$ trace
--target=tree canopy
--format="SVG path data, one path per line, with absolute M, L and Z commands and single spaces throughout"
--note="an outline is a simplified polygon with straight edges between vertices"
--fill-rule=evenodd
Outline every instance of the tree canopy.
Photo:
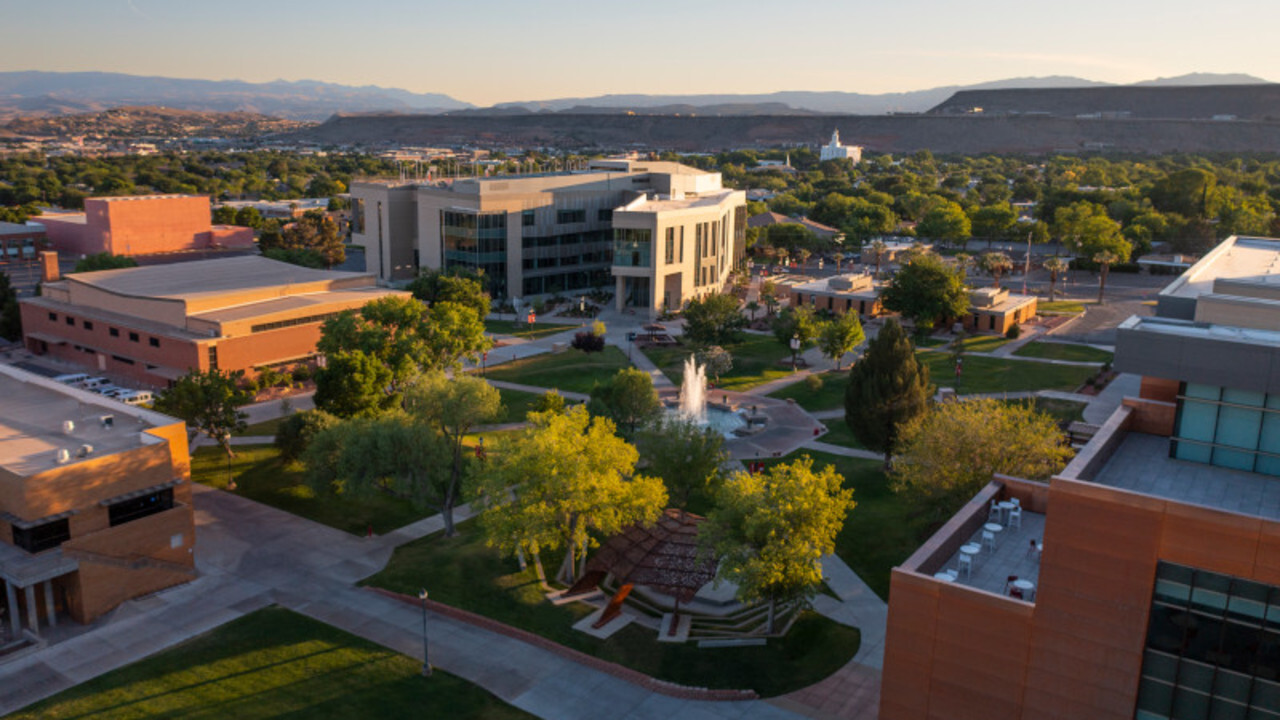
M 711 504 L 721 479 L 721 464 L 728 458 L 723 436 L 711 429 L 678 418 L 669 418 L 653 424 L 640 431 L 636 440 L 645 471 L 649 474 L 662 479 L 670 497 L 671 506 L 702 512 Z
M 596 414 L 608 417 L 620 428 L 624 428 L 628 436 L 634 434 L 638 427 L 657 418 L 661 411 L 662 406 L 650 375 L 646 372 L 637 368 L 622 368 L 608 382 L 597 384 L 591 391 L 590 409 Z
M 235 456 L 229 441 L 231 433 L 245 430 L 247 414 L 239 410 L 239 406 L 250 399 L 238 386 L 244 375 L 243 371 L 226 372 L 219 369 L 212 369 L 207 371 L 193 371 L 178 379 L 172 387 L 162 393 L 156 398 L 154 406 L 157 411 L 182 419 L 192 428 L 217 441 L 229 456 Z
M 90 255 L 79 259 L 71 272 L 76 273 L 137 267 L 138 263 L 132 257 L 116 255 L 106 252 Z
M 866 447 L 884 453 L 886 466 L 890 465 L 898 440 L 900 426 L 925 412 L 933 392 L 929 379 L 928 367 L 919 362 L 910 341 L 898 324 L 890 318 L 870 342 L 861 360 L 851 368 L 845 399 L 845 420 L 854 436 Z
M 857 313 L 850 310 L 837 318 L 822 325 L 819 333 L 818 344 L 824 356 L 834 361 L 838 371 L 841 366 L 841 360 L 845 354 L 850 353 L 865 341 L 865 335 Z
M 739 308 L 738 299 L 732 295 L 720 293 L 712 293 L 703 297 L 689 300 L 684 309 L 683 316 L 685 321 L 684 336 L 694 343 L 723 345 L 737 341 L 747 322 Z
M 918 328 L 931 328 L 939 322 L 963 316 L 969 307 L 968 292 L 960 269 L 948 266 L 936 255 L 929 253 L 915 258 L 899 269 L 882 293 L 882 300 L 885 308 L 899 313 L 913 321 Z

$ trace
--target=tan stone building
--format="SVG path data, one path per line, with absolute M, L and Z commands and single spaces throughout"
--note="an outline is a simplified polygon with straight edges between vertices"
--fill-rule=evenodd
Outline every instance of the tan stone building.
M 984 287 L 970 290 L 969 294 L 970 306 L 963 322 L 968 331 L 1004 334 L 1014 325 L 1024 323 L 1035 317 L 1039 303 L 1035 296 L 1015 294 L 1010 292 L 1007 288 Z
M 4 622 L 0 634 L 7 641 L 20 641 L 25 634 L 37 635 L 66 617 L 86 623 L 128 600 L 193 578 L 195 542 L 186 429 L 182 421 L 72 388 L 7 365 L 0 366 L 0 490 L 0 579 Z
M 382 281 L 411 279 L 423 268 L 463 268 L 484 271 L 494 298 L 531 297 L 615 287 L 619 304 L 656 311 L 664 306 L 675 308 L 689 298 L 721 286 L 745 247 L 745 194 L 722 188 L 720 175 L 669 162 L 614 159 L 593 161 L 585 171 L 457 179 L 429 183 L 357 182 L 351 186 L 353 242 L 365 246 L 368 265 Z
M 57 278 L 56 256 L 46 252 L 44 295 L 20 300 L 27 350 L 83 365 L 90 371 L 116 374 L 146 385 L 163 387 L 191 370 L 244 370 L 250 375 L 263 366 L 285 366 L 310 361 L 315 355 L 322 322 L 345 310 L 359 309 L 372 300 L 402 292 L 378 287 L 370 274 L 310 269 L 257 256 L 247 256 L 75 274 Z

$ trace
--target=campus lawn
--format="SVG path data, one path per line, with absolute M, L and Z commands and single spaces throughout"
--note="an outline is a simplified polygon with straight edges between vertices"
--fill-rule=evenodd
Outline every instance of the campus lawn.
M 1013 354 L 1017 356 L 1070 361 L 1104 363 L 1110 363 L 1114 358 L 1114 353 L 1085 345 L 1051 342 L 1034 341 L 1015 350 Z
M 498 388 L 504 409 L 502 416 L 494 420 L 492 424 L 502 424 L 520 422 L 524 422 L 528 413 L 541 396 L 540 394 L 502 388 Z
M 386 496 L 357 500 L 317 493 L 304 482 L 304 467 L 299 463 L 283 463 L 274 445 L 233 446 L 236 455 L 231 462 L 231 471 L 237 483 L 236 493 L 248 498 L 338 529 L 355 534 L 364 534 L 371 524 L 376 533 L 385 533 L 420 519 L 428 513 L 416 509 L 407 501 Z M 221 489 L 227 489 L 227 455 L 220 448 L 207 446 L 198 449 L 192 456 L 192 478 L 195 482 Z
M 822 379 L 822 386 L 814 391 L 805 380 L 797 382 L 769 393 L 770 397 L 781 399 L 794 399 L 798 405 L 811 412 L 843 408 L 845 391 L 849 381 L 849 370 L 847 366 L 838 372 L 834 370 L 814 375 Z
M 906 560 L 937 528 L 928 513 L 911 507 L 908 501 L 891 491 L 881 461 L 846 457 L 808 450 L 800 450 L 782 459 L 766 461 L 766 465 L 789 462 L 805 455 L 812 457 L 816 470 L 831 464 L 845 478 L 845 487 L 853 487 L 856 506 L 849 515 L 836 543 L 836 552 L 881 599 L 888 599 L 891 569 Z M 950 508 L 945 515 L 949 517 L 956 508 Z
M 602 353 L 586 353 L 572 349 L 557 353 L 547 353 L 489 367 L 486 374 L 488 379 L 504 381 L 569 392 L 588 393 L 596 383 L 608 381 L 619 370 L 630 366 L 625 353 L 614 346 L 608 344 Z
M 829 418 L 821 421 L 827 426 L 829 432 L 817 439 L 822 442 L 854 449 L 866 449 L 864 445 L 856 439 L 843 418 Z
M 1037 303 L 1037 312 L 1044 314 L 1079 314 L 1084 312 L 1086 306 L 1094 303 L 1088 301 L 1074 300 L 1063 300 L 1065 301 L 1043 302 Z
M 486 319 L 484 323 L 486 332 L 496 335 L 505 335 L 534 340 L 559 333 L 581 329 L 576 325 L 549 323 L 534 323 L 531 327 L 528 323 L 505 320 L 498 320 Z
M 1032 361 L 969 355 L 963 358 L 962 375 L 958 383 L 955 374 L 955 366 L 949 352 L 921 351 L 916 354 L 921 363 L 929 367 L 931 383 L 944 387 L 955 387 L 960 394 L 1032 391 L 1046 389 L 1073 391 L 1093 373 L 1094 368 L 1086 366 L 1058 365 Z
M 9 716 L 13 720 L 102 717 L 119 718 L 161 717 L 250 719 L 292 717 L 313 719 L 369 717 L 388 718 L 429 717 L 510 720 L 533 717 L 507 704 L 480 688 L 437 669 L 430 678 L 422 678 L 420 662 L 299 614 L 273 607 L 254 612 L 158 655 L 108 673 Z
M 779 364 L 785 359 L 790 360 L 791 351 L 771 335 L 744 335 L 742 341 L 722 346 L 732 355 L 733 367 L 729 372 L 719 377 L 718 381 L 708 378 L 717 388 L 732 391 L 743 391 L 768 382 L 790 376 L 792 372 L 789 365 Z M 646 348 L 644 352 L 674 384 L 680 385 L 683 375 L 683 364 L 690 355 L 696 353 L 697 348 L 691 345 L 679 347 L 658 347 Z
M 965 338 L 962 343 L 965 352 L 972 352 L 983 353 L 990 352 L 1010 342 L 1010 339 L 1000 335 L 976 335 Z
M 233 433 L 233 436 L 239 437 L 260 436 L 269 436 L 274 437 L 280 424 L 286 419 L 282 417 L 248 425 L 244 432 Z
M 655 631 L 634 623 L 603 641 L 572 629 L 572 624 L 590 611 L 586 606 L 574 603 L 557 607 L 548 602 L 532 565 L 522 572 L 514 559 L 503 558 L 485 544 L 481 529 L 474 521 L 459 524 L 460 535 L 452 539 L 436 534 L 398 548 L 385 569 L 364 583 L 407 594 L 415 594 L 425 585 L 432 598 L 543 636 L 566 646 L 665 680 L 693 686 L 736 689 L 750 688 L 767 697 L 809 686 L 841 668 L 858 651 L 859 632 L 810 612 L 800 619 L 784 639 L 772 639 L 763 647 L 700 649 L 695 644 L 658 644 Z M 559 553 L 544 556 L 548 568 L 558 565 Z

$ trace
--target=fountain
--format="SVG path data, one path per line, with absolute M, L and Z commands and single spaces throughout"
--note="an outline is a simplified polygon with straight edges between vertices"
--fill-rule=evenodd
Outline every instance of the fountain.
M 735 430 L 744 426 L 746 422 L 737 412 L 713 406 L 708 407 L 705 366 L 698 366 L 693 355 L 685 360 L 683 379 L 677 406 L 670 411 L 676 418 L 717 432 L 726 437 L 732 437 Z

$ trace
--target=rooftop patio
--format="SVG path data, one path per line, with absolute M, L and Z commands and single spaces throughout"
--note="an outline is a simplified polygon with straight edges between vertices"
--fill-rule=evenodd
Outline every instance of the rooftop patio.
M 969 544 L 979 546 L 980 550 L 972 555 L 972 571 L 966 571 L 962 564 L 963 550 L 955 552 L 943 566 L 942 572 L 953 571 L 957 573 L 955 583 L 998 594 L 1008 594 L 1007 584 L 1010 575 L 1029 582 L 1034 586 L 1038 583 L 1039 555 L 1030 551 L 1031 543 L 1042 543 L 1044 535 L 1045 515 L 1023 510 L 1020 526 L 1009 522 L 1007 512 L 1003 516 L 1005 520 L 999 524 L 1003 529 L 993 533 L 995 540 L 993 549 L 984 542 L 982 526 L 969 539 Z M 1033 589 L 1023 594 L 1025 599 L 1032 600 Z

